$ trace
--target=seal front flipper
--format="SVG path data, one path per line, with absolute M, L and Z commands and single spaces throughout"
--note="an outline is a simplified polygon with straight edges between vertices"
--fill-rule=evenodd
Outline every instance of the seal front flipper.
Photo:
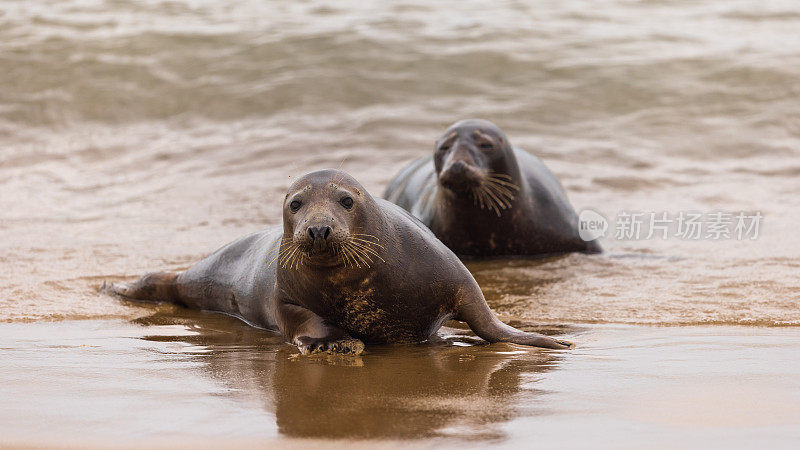
M 536 333 L 521 331 L 504 323 L 497 318 L 481 296 L 480 298 L 474 297 L 463 299 L 458 307 L 455 319 L 466 322 L 475 333 L 484 340 L 491 342 L 505 342 L 552 349 L 570 349 L 574 347 L 572 343 Z
M 338 327 L 329 323 L 324 319 L 311 311 L 301 306 L 278 301 L 276 315 L 278 328 L 288 341 L 299 348 L 302 354 L 323 353 L 361 354 L 364 348 L 363 342 L 354 338 Z

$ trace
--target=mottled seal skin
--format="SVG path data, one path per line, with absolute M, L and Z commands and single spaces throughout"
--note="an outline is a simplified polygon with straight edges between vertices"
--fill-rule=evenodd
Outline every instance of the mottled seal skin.
M 134 300 L 171 302 L 192 308 L 229 314 L 253 325 L 278 331 L 303 352 L 360 353 L 365 343 L 397 343 L 426 341 L 448 319 L 464 320 L 477 335 L 490 342 L 506 342 L 558 349 L 569 348 L 571 344 L 538 334 L 520 331 L 499 321 L 490 310 L 475 280 L 458 258 L 423 225 L 402 209 L 384 200 L 374 198 L 354 179 L 344 172 L 324 170 L 301 177 L 289 189 L 283 203 L 283 226 L 271 228 L 244 237 L 225 246 L 183 272 L 160 272 L 148 274 L 129 285 L 110 285 L 109 292 Z
M 486 120 L 471 119 L 458 122 L 449 127 L 436 143 L 434 155 L 417 160 L 402 170 L 392 181 L 384 194 L 385 198 L 410 212 L 432 230 L 435 235 L 459 256 L 478 258 L 510 256 L 541 256 L 574 252 L 599 253 L 602 249 L 596 241 L 586 242 L 579 237 L 578 218 L 557 178 L 537 157 L 523 150 L 514 148 L 501 129 Z

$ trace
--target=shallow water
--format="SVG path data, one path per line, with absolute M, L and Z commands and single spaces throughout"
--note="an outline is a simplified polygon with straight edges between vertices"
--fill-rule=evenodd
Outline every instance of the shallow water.
M 0 242 L 0 321 L 18 321 L 139 316 L 140 311 L 94 293 L 101 280 L 127 277 L 158 268 L 182 268 L 237 236 L 277 222 L 282 195 L 293 177 L 319 168 L 340 166 L 355 175 L 375 195 L 380 195 L 393 174 L 412 159 L 432 152 L 432 143 L 450 122 L 466 117 L 485 117 L 503 126 L 514 143 L 540 155 L 562 181 L 577 209 L 593 208 L 612 220 L 619 211 L 760 211 L 765 219 L 756 241 L 606 240 L 604 257 L 573 256 L 540 262 L 490 263 L 473 266 L 494 307 L 509 318 L 548 323 L 574 322 L 799 325 L 798 273 L 800 206 L 800 113 L 796 105 L 800 87 L 800 11 L 795 2 L 734 1 L 672 4 L 648 1 L 498 3 L 490 9 L 480 3 L 368 3 L 167 1 L 8 1 L 0 9 L 0 228 L 4 237 Z
M 800 8 L 795 1 L 742 0 L 701 2 L 625 1 L 464 2 L 306 2 L 186 0 L 7 0 L 0 4 L 0 326 L 3 338 L 0 389 L 14 404 L 1 410 L 3 436 L 37 419 L 49 420 L 53 435 L 77 433 L 84 426 L 105 443 L 101 422 L 119 436 L 181 435 L 231 416 L 221 434 L 247 430 L 242 437 L 335 437 L 355 428 L 344 425 L 315 435 L 312 424 L 296 424 L 291 414 L 310 414 L 309 396 L 288 407 L 268 386 L 298 390 L 275 374 L 296 363 L 296 375 L 342 382 L 343 397 L 358 398 L 363 409 L 350 412 L 376 421 L 356 437 L 395 438 L 464 434 L 503 441 L 539 436 L 578 440 L 574 427 L 612 428 L 640 442 L 676 429 L 698 439 L 749 439 L 756 428 L 725 428 L 747 422 L 785 436 L 782 419 L 798 422 L 798 412 L 779 399 L 797 393 L 797 368 L 788 366 L 800 323 L 800 107 Z M 319 168 L 342 167 L 378 196 L 401 166 L 432 151 L 434 139 L 452 122 L 465 117 L 484 117 L 504 128 L 514 144 L 536 153 L 559 176 L 576 209 L 592 208 L 611 220 L 621 211 L 759 212 L 765 217 L 757 240 L 624 240 L 604 238 L 604 255 L 467 263 L 500 317 L 522 327 L 564 332 L 582 345 L 570 354 L 539 353 L 501 347 L 460 347 L 452 343 L 400 349 L 370 349 L 361 368 L 371 390 L 401 366 L 441 377 L 440 391 L 420 389 L 418 398 L 404 390 L 363 393 L 340 376 L 338 363 L 298 360 L 273 335 L 163 307 L 153 320 L 154 310 L 97 294 L 101 282 L 129 279 L 153 269 L 182 269 L 238 236 L 278 222 L 281 198 L 294 177 Z M 700 422 L 719 414 L 722 428 L 688 430 L 659 416 L 654 424 L 626 427 L 625 419 L 655 414 L 642 398 L 656 399 L 664 388 L 662 407 L 680 422 L 687 395 L 702 398 Z M 740 389 L 771 422 L 763 423 L 721 392 Z M 375 416 L 376 400 L 403 405 Z M 469 394 L 456 393 L 458 377 L 469 378 Z M 741 357 L 756 375 L 737 376 Z M 336 423 L 338 416 L 323 408 L 319 421 Z M 71 388 L 62 396 L 41 394 L 60 390 L 59 382 Z M 593 397 L 570 401 L 565 391 Z M 129 415 L 108 416 L 122 404 Z M 215 338 L 196 329 L 220 328 Z M 146 416 L 156 410 L 167 424 Z M 601 396 L 595 381 L 613 395 Z M 237 354 L 235 339 L 247 342 Z M 720 349 L 721 368 L 712 365 Z

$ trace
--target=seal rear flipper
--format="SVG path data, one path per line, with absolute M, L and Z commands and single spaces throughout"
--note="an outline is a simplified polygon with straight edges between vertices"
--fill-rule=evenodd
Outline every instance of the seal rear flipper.
M 483 298 L 462 301 L 458 309 L 455 319 L 466 322 L 477 335 L 488 342 L 504 342 L 551 349 L 570 349 L 574 347 L 572 343 L 536 333 L 521 331 L 504 323 L 497 318 L 488 306 Z
M 155 272 L 144 275 L 139 279 L 131 283 L 127 283 L 104 285 L 103 290 L 107 293 L 117 295 L 131 300 L 155 302 L 167 302 L 183 304 L 179 299 L 177 278 L 178 278 L 179 272 Z

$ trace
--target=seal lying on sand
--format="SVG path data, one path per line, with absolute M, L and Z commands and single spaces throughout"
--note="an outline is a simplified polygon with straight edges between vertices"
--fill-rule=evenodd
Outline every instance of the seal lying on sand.
M 571 252 L 597 253 L 602 250 L 596 241 L 585 242 L 579 237 L 578 218 L 557 178 L 538 158 L 523 150 L 513 148 L 504 133 L 496 126 L 488 121 L 473 119 L 454 123 L 437 141 L 434 155 L 417 160 L 405 168 L 393 179 L 383 197 L 409 211 L 431 229 L 437 237 L 458 255 L 468 257 L 523 256 L 557 254 Z
M 499 321 L 488 307 L 477 283 L 459 259 L 424 226 L 402 209 L 384 200 L 376 200 L 352 177 L 340 171 L 326 170 L 309 174 L 297 180 L 290 188 L 284 200 L 283 225 L 249 235 L 227 245 L 183 272 L 161 272 L 148 274 L 129 285 L 110 285 L 110 292 L 135 300 L 174 302 L 187 307 L 230 314 L 253 325 L 279 331 L 303 352 L 360 353 L 366 343 L 420 342 L 428 339 L 448 319 L 464 320 L 479 337 L 491 342 L 506 342 L 557 349 L 568 348 L 571 344 L 538 334 L 520 331 Z

